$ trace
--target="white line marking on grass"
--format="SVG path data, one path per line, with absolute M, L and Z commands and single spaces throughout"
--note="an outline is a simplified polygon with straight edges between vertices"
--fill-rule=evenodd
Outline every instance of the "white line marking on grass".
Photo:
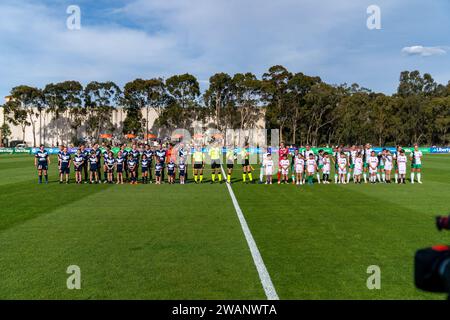
M 249 228 L 245 218 L 232 189 L 230 184 L 226 183 L 227 187 L 240 223 L 241 227 L 246 239 L 249 248 L 255 265 L 259 275 L 260 280 L 268 300 L 280 300 L 277 294 L 271 279 L 255 241 Z M 226 177 L 226 173 L 221 165 L 221 170 L 224 177 Z

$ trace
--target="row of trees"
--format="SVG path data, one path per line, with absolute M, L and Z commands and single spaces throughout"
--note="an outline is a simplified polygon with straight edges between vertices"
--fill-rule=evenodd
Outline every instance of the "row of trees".
M 26 126 L 31 126 L 36 146 L 36 132 L 42 128 L 42 119 L 49 116 L 55 119 L 62 117 L 66 118 L 73 133 L 73 139 L 77 140 L 77 128 L 84 122 L 88 134 L 97 137 L 100 133 L 114 130 L 111 118 L 113 109 L 121 106 L 126 109 L 127 115 L 123 125 L 123 133 L 147 133 L 155 129 L 191 128 L 192 121 L 213 122 L 214 127 L 219 130 L 229 128 L 251 129 L 260 118 L 265 116 L 266 128 L 279 128 L 280 139 L 295 144 L 325 144 L 370 142 L 377 145 L 422 143 L 431 144 L 447 144 L 450 140 L 450 82 L 446 85 L 437 84 L 429 74 L 422 75 L 417 71 L 401 73 L 397 93 L 390 96 L 375 92 L 357 85 L 331 85 L 324 82 L 318 77 L 309 76 L 302 73 L 292 73 L 282 66 L 273 66 L 260 79 L 251 73 L 230 75 L 223 73 L 214 74 L 210 79 L 209 87 L 202 95 L 198 80 L 191 74 L 176 75 L 167 79 L 156 78 L 148 80 L 137 79 L 126 84 L 123 89 L 112 82 L 92 82 L 84 87 L 77 81 L 68 81 L 47 85 L 42 89 L 26 86 L 14 87 L 11 92 L 12 99 L 4 105 L 8 122 L 21 127 L 24 134 Z M 157 120 L 153 128 L 149 128 L 148 117 L 150 109 L 157 113 Z M 61 127 L 56 130 L 65 131 L 68 127 Z

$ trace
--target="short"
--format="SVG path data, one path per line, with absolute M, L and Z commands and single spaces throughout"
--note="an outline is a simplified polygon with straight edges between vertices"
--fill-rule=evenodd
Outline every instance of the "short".
M 216 169 L 220 168 L 220 160 L 212 160 L 211 163 L 211 169 Z
M 74 166 L 75 173 L 76 172 L 81 172 L 82 170 L 83 165 L 78 165 L 80 166 Z
M 413 164 L 412 163 L 411 168 L 416 169 L 421 169 L 422 168 L 422 164 Z
M 307 169 L 307 173 L 310 174 L 314 174 L 315 172 L 315 168 L 313 167 L 308 167 Z
M 318 169 L 323 170 L 321 169 L 325 166 L 323 164 L 319 164 L 318 167 Z
M 171 170 L 168 171 L 168 176 L 173 177 L 175 176 L 175 171 Z
M 339 174 L 346 174 L 347 172 L 347 168 L 339 168 L 338 170 Z
M 302 166 L 296 166 L 295 171 L 297 174 L 303 173 L 304 171 L 304 167 Z
M 228 163 L 227 166 L 228 169 L 233 169 L 234 168 L 234 164 Z
M 185 170 L 181 170 L 180 172 L 179 170 L 179 176 L 181 177 L 185 177 L 186 173 Z
M 282 168 L 281 170 L 281 174 L 284 175 L 290 174 L 289 173 L 289 169 L 285 168 Z
M 403 167 L 398 169 L 400 175 L 405 175 L 406 173 L 406 167 Z
M 391 164 L 389 165 L 385 165 L 384 168 L 386 171 L 391 171 L 392 169 L 392 165 Z
M 355 164 L 350 164 L 349 167 L 349 169 L 353 169 L 352 170 L 355 168 Z
M 273 175 L 273 168 L 266 168 L 265 173 L 265 175 L 269 176 Z
M 155 171 L 155 175 L 156 177 L 160 177 L 161 175 L 161 171 Z
M 369 173 L 372 174 L 376 174 L 377 172 L 377 168 L 375 168 L 369 167 Z
M 90 165 L 90 171 L 93 172 L 97 172 L 98 170 L 98 166 L 96 165 Z
M 242 166 L 249 166 L 250 164 L 249 163 L 249 159 L 245 159 L 243 163 L 242 162 Z
M 107 167 L 107 173 L 113 173 L 114 172 L 114 168 Z
M 203 169 L 203 163 L 194 163 L 194 168 L 195 170 L 199 170 Z
M 63 174 L 70 174 L 70 168 L 67 166 L 62 166 L 60 171 L 62 175 Z
M 369 164 L 365 162 L 364 162 L 363 166 L 364 168 L 368 168 L 369 166 Z
M 118 164 L 117 168 L 116 172 L 117 170 L 117 173 L 123 173 L 123 166 L 121 165 L 119 166 Z
M 148 172 L 148 167 L 142 167 L 141 170 L 142 173 L 144 173 Z
M 37 169 L 38 170 L 48 170 L 48 164 L 38 164 Z
M 385 165 L 380 165 L 379 164 L 378 169 L 383 170 L 385 169 Z
M 362 174 L 362 169 L 360 168 L 355 168 L 354 173 L 354 175 L 358 176 Z

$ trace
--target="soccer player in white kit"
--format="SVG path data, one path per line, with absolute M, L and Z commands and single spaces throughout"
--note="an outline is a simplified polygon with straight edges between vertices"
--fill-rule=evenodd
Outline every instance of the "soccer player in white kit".
M 376 151 L 371 151 L 371 154 L 369 158 L 368 157 L 368 162 L 370 178 L 370 183 L 374 184 L 375 183 L 377 182 L 377 177 L 379 160 L 375 152 Z
M 386 183 L 391 183 L 391 172 L 393 168 L 393 157 L 390 151 L 388 150 L 386 150 L 384 158 L 384 162 L 385 178 Z
M 274 162 L 272 158 L 270 153 L 267 153 L 264 159 L 264 160 L 263 164 L 266 178 L 266 180 L 265 184 L 272 184 L 273 173 L 274 167 Z
M 353 181 L 354 179 L 354 171 L 355 163 L 358 152 L 355 145 L 353 145 L 350 150 L 349 153 L 349 169 L 347 175 L 347 183 L 351 182 L 350 181 L 350 178 L 352 175 L 353 172 Z
M 287 157 L 287 155 L 286 154 L 280 162 L 281 168 L 281 180 L 283 180 L 285 184 L 288 184 L 289 176 L 288 178 L 289 173 L 289 169 L 290 163 Z M 281 181 L 279 181 L 278 184 L 281 184 Z
M 355 160 L 354 166 L 353 179 L 354 183 L 356 183 L 360 184 L 361 182 L 361 176 L 363 172 L 364 167 L 363 169 L 364 163 L 363 156 L 361 152 L 358 152 L 356 157 Z
M 302 185 L 303 183 L 303 178 L 305 165 L 305 161 L 302 155 L 303 154 L 298 153 L 295 158 L 295 163 L 294 167 L 295 167 L 296 180 L 296 184 L 298 185 Z
M 307 172 L 308 184 L 312 185 L 313 183 L 314 174 L 316 173 L 317 169 L 317 164 L 314 154 L 309 154 L 309 157 L 306 162 L 306 168 Z
M 348 161 L 346 156 L 344 152 L 341 152 L 338 161 L 338 167 L 339 179 L 338 183 L 346 184 L 346 180 L 347 168 Z
M 421 151 L 419 149 L 418 144 L 414 144 L 414 150 L 412 151 L 410 155 L 411 163 L 411 183 L 414 184 L 414 176 L 416 172 L 417 174 L 417 180 L 419 184 L 422 184 L 421 177 L 422 159 L 423 155 Z
M 339 161 L 341 149 L 338 145 L 334 150 L 333 157 L 333 161 L 335 169 L 334 179 L 336 184 L 338 183 L 339 173 L 338 163 Z
M 265 161 L 267 157 L 268 154 L 264 148 L 260 151 L 262 151 L 262 159 L 260 169 L 260 182 L 258 183 L 263 183 L 263 181 L 265 174 Z
M 401 150 L 399 155 L 397 157 L 397 161 L 399 176 L 399 183 L 407 184 L 406 183 L 406 176 L 407 158 L 403 150 Z
M 322 170 L 323 176 L 323 183 L 325 184 L 329 184 L 329 178 L 331 170 L 331 160 L 328 153 L 326 151 L 323 156 L 323 166 Z
M 369 165 L 368 162 L 370 155 L 371 157 L 372 149 L 370 144 L 366 144 L 365 148 L 364 149 L 363 157 L 364 163 L 364 172 L 363 174 L 364 182 L 367 183 L 367 173 Z

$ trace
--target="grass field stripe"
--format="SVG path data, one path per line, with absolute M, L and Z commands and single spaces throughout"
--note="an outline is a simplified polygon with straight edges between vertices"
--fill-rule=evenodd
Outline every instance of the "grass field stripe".
M 260 280 L 268 300 L 279 300 L 279 298 L 276 291 L 264 262 L 254 239 L 246 221 L 242 211 L 235 196 L 230 184 L 226 183 L 227 187 L 240 223 L 241 227 L 246 239 L 249 248 L 255 265 L 259 275 Z M 222 174 L 226 178 L 226 173 L 221 165 Z

